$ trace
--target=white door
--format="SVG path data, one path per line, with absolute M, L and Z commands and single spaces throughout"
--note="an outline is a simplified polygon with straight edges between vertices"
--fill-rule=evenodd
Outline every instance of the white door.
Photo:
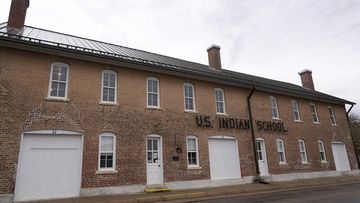
M 147 140 L 147 183 L 148 185 L 159 184 L 163 184 L 163 172 L 162 153 L 161 138 L 159 137 L 148 137 Z
M 263 140 L 256 140 L 256 149 L 258 162 L 260 174 L 260 176 L 267 176 L 269 175 L 268 168 L 267 160 L 266 155 L 265 144 Z
M 338 171 L 349 171 L 351 170 L 349 160 L 347 154 L 346 147 L 344 143 L 332 143 L 332 148 L 334 160 L 337 172 Z
M 82 155 L 82 136 L 78 134 L 66 135 L 42 134 L 24 134 L 21 145 L 16 178 L 15 191 L 15 201 L 22 201 L 42 199 L 57 198 L 76 197 L 80 195 L 81 179 Z
M 208 142 L 209 144 L 209 152 L 210 172 L 212 180 L 221 179 L 232 179 L 241 177 L 239 155 L 237 143 L 236 139 L 228 137 L 221 137 L 217 138 L 209 138 Z

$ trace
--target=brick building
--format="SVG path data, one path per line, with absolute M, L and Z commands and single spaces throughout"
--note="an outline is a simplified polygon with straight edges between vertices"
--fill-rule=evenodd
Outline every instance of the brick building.
M 302 178 L 330 176 L 358 173 L 358 162 L 354 150 L 345 105 L 354 105 L 354 103 L 315 90 L 310 69 L 299 72 L 303 87 L 291 84 L 222 69 L 220 57 L 220 47 L 215 45 L 208 48 L 209 66 L 111 44 L 23 25 L 29 0 L 12 0 L 8 23 L 0 23 L 0 153 L 0 198 L 5 201 L 14 197 L 15 201 L 56 198 L 84 195 L 113 194 L 142 191 L 147 185 L 164 185 L 176 189 L 203 187 L 248 183 L 255 180 L 274 181 Z

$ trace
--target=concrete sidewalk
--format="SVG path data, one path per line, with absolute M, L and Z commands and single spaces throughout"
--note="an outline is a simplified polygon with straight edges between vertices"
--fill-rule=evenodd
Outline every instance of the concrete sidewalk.
M 216 196 L 239 195 L 244 194 L 259 193 L 279 191 L 290 190 L 302 188 L 306 188 L 344 184 L 353 183 L 360 183 L 360 176 L 340 176 L 336 177 L 331 177 L 311 179 L 306 179 L 282 182 L 274 182 L 267 184 L 257 183 L 220 187 L 185 190 L 181 190 L 169 192 L 146 194 L 145 193 L 128 195 L 101 196 L 85 197 L 46 201 L 35 201 L 41 203 L 139 203 L 152 202 L 171 201 L 186 202 L 186 200 L 193 201 L 197 199 L 215 198 Z

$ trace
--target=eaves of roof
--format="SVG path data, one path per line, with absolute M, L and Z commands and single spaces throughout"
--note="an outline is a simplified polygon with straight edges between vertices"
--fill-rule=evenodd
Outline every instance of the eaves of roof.
M 9 47 L 50 54 L 56 54 L 68 57 L 121 66 L 148 71 L 156 72 L 207 81 L 250 89 L 254 87 L 258 90 L 272 93 L 285 95 L 336 104 L 356 104 L 352 102 L 316 91 L 308 90 L 300 86 L 292 84 L 260 77 L 245 74 L 224 69 L 220 71 L 214 70 L 205 65 L 165 56 L 111 44 L 106 45 L 112 48 L 113 52 L 108 52 L 100 50 L 99 46 L 106 46 L 101 43 L 107 44 L 107 43 L 96 41 L 69 35 L 65 35 L 77 39 L 81 44 L 94 42 L 99 49 L 94 49 L 87 47 L 76 46 L 70 43 L 61 43 L 42 39 L 16 35 L 12 35 L 3 30 L 6 23 L 0 25 L 0 46 L 4 46 Z M 27 26 L 27 28 L 35 29 L 61 37 L 65 34 L 50 31 Z M 120 47 L 123 54 L 119 54 L 119 47 Z M 88 40 L 89 42 L 81 42 L 81 40 Z

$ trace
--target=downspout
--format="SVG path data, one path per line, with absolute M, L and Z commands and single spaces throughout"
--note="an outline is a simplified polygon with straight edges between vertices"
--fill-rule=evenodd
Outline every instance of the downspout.
M 350 131 L 351 138 L 355 152 L 356 158 L 357 158 L 358 170 L 360 167 L 360 163 L 358 154 L 356 146 L 354 142 L 354 139 L 351 128 L 351 124 L 349 118 L 349 114 L 352 109 L 354 106 L 354 104 L 351 104 L 351 106 L 347 112 L 346 111 L 346 115 Z
M 251 109 L 250 100 L 256 89 L 256 86 L 254 85 L 252 90 L 247 98 L 248 111 L 250 123 L 250 127 L 252 139 L 253 151 L 254 155 L 254 159 L 256 168 L 256 172 L 255 181 L 257 181 L 261 182 L 260 179 L 260 174 L 258 160 L 257 155 L 255 142 L 255 138 L 253 124 L 252 113 Z

